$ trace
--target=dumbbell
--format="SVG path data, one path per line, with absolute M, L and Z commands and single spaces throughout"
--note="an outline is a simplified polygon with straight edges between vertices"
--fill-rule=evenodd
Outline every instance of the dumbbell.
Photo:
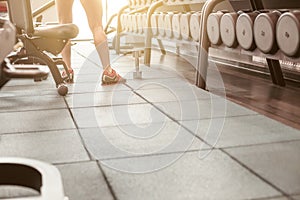
M 142 15 L 143 27 L 143 32 L 146 33 L 148 28 L 147 25 L 147 13 L 143 13 Z
M 157 28 L 158 26 L 158 32 L 160 36 L 164 37 L 165 35 L 164 19 L 166 14 L 166 13 L 161 12 L 158 17 Z
M 128 14 L 123 14 L 121 18 L 122 27 L 123 31 L 128 31 L 129 30 L 128 23 Z
M 165 15 L 164 20 L 165 33 L 168 38 L 172 38 L 173 34 L 172 27 L 172 19 L 174 14 L 175 13 L 169 12 Z
M 179 39 L 181 39 L 181 35 L 180 24 L 181 13 L 175 13 L 172 18 L 172 30 L 174 38 Z
M 224 45 L 231 48 L 235 48 L 238 44 L 236 37 L 236 23 L 238 16 L 239 15 L 235 12 L 231 13 L 227 13 L 222 16 L 220 23 L 220 33 L 223 44 L 226 44 Z
M 254 37 L 257 48 L 264 53 L 269 54 L 275 54 L 278 50 L 278 46 L 275 38 L 276 26 L 277 21 L 281 14 L 279 11 L 263 11 L 263 13 L 259 14 L 256 18 L 254 24 Z
M 137 20 L 138 33 L 143 33 L 143 26 L 144 28 L 143 21 L 143 14 L 142 13 L 138 13 L 136 14 Z
M 190 21 L 191 13 L 187 12 L 189 13 L 185 13 L 181 15 L 180 20 L 180 29 L 181 35 L 183 39 L 188 40 L 190 37 L 190 24 L 189 26 Z
M 221 18 L 224 14 L 225 13 L 218 11 L 220 12 L 212 13 L 208 16 L 207 23 L 207 32 L 210 43 L 216 45 L 220 45 L 222 42 L 220 34 L 220 22 Z
M 134 6 L 133 7 L 136 5 L 136 1 L 134 0 L 130 0 L 130 6 Z
M 276 31 L 276 37 L 278 45 L 281 51 L 286 55 L 292 57 L 299 57 L 300 55 L 300 11 L 295 11 L 293 12 L 287 12 L 281 15 L 277 22 Z
M 196 12 L 191 15 L 190 22 L 190 27 L 191 37 L 192 37 L 194 41 L 199 41 L 200 30 L 200 26 L 201 12 Z
M 259 12 L 255 11 L 257 12 L 243 13 L 241 13 L 238 18 L 236 24 L 236 34 L 237 40 L 239 44 L 243 49 L 251 51 L 255 49 L 256 47 L 256 45 L 254 39 L 254 35 L 253 30 L 254 22 L 259 13 Z

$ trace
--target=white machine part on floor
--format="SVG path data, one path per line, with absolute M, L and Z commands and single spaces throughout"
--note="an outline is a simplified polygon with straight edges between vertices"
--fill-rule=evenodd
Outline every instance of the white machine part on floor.
M 0 185 L 16 185 L 23 186 L 34 189 L 40 193 L 40 196 L 28 197 L 8 198 L 14 200 L 62 200 L 69 200 L 64 194 L 63 186 L 61 178 L 60 173 L 57 168 L 50 164 L 35 160 L 22 158 L 10 157 L 2 157 L 0 160 L 0 168 L 1 174 L 0 181 Z

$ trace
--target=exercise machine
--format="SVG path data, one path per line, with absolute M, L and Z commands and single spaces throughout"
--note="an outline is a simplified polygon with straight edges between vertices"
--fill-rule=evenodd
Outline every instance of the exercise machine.
M 56 57 L 62 50 L 68 42 L 71 39 L 76 37 L 78 33 L 78 27 L 73 24 L 41 25 L 36 27 L 33 21 L 32 13 L 30 0 L 7 0 L 10 21 L 16 26 L 16 39 L 22 43 L 22 45 L 16 53 L 8 57 L 10 64 L 6 64 L 11 67 L 6 68 L 8 77 L 11 78 L 33 78 L 36 80 L 41 80 L 45 78 L 46 72 L 40 69 L 33 69 L 29 65 L 29 69 L 24 66 L 18 69 L 14 69 L 13 66 L 20 63 L 25 64 L 37 63 L 47 65 L 54 80 L 59 94 L 63 96 L 68 93 L 68 88 L 66 84 L 67 81 L 72 81 L 66 65 L 63 60 Z M 63 66 L 63 68 L 66 72 L 67 76 L 62 78 L 59 66 Z
M 0 88 L 9 80 L 4 74 L 2 68 L 3 70 L 4 64 L 2 64 L 5 58 L 12 50 L 15 44 L 15 38 L 16 30 L 15 28 L 9 21 L 0 19 L 0 43 L 6 45 L 1 45 L 0 52 Z

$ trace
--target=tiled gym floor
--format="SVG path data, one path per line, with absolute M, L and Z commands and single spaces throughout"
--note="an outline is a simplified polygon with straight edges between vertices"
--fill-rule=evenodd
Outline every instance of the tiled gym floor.
M 35 83 L 31 80 L 11 80 L 0 92 L 0 156 L 16 156 L 37 159 L 51 163 L 58 167 L 62 176 L 66 195 L 72 200 L 93 200 L 118 199 L 122 200 L 145 199 L 215 199 L 242 200 L 246 199 L 273 200 L 300 199 L 300 131 L 287 126 L 234 103 L 194 87 L 186 78 L 192 81 L 194 72 L 190 65 L 182 59 L 173 55 L 167 55 L 162 59 L 159 53 L 154 53 L 151 68 L 140 65 L 143 72 L 143 79 L 133 79 L 134 59 L 131 55 L 118 57 L 112 53 L 112 59 L 117 71 L 128 78 L 126 85 L 100 86 L 99 77 L 102 71 L 92 44 L 85 42 L 73 46 L 73 62 L 76 73 L 75 83 L 69 86 L 69 95 L 62 97 L 58 96 L 52 78 L 42 82 Z M 13 196 L 13 191 L 0 189 L 0 196 Z M 222 92 L 222 84 L 214 86 Z M 210 71 L 211 76 L 217 72 Z M 218 84 L 218 79 L 212 81 Z

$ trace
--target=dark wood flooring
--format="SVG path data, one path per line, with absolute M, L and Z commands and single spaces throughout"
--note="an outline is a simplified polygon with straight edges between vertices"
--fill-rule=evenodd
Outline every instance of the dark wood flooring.
M 257 112 L 273 119 L 300 130 L 300 79 L 299 82 L 286 80 L 286 87 L 281 87 L 273 84 L 269 75 L 255 72 L 222 64 L 217 64 L 218 69 L 221 73 L 225 87 L 227 99 L 232 101 Z M 182 73 L 190 82 L 195 83 L 195 71 L 193 67 L 185 61 L 182 57 L 174 55 L 166 55 L 161 57 L 159 62 L 163 64 L 173 65 L 176 70 Z M 211 90 L 210 92 L 218 94 L 218 90 Z M 188 66 L 191 71 L 186 70 Z
M 281 87 L 273 84 L 269 75 L 264 75 L 223 65 L 218 65 L 218 67 L 221 72 L 224 81 L 226 92 L 227 98 L 237 103 L 260 113 L 283 123 L 300 130 L 300 82 L 297 82 L 286 80 L 286 87 Z M 238 87 L 241 90 L 237 90 Z

